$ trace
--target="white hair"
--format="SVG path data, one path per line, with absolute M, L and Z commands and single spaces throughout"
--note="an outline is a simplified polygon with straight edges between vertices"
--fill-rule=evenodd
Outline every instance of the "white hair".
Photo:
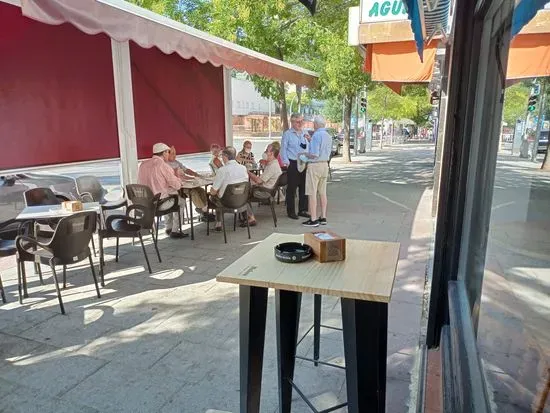
M 314 124 L 315 124 L 321 128 L 324 128 L 326 125 L 326 121 L 324 117 L 320 115 L 316 115 L 313 120 Z

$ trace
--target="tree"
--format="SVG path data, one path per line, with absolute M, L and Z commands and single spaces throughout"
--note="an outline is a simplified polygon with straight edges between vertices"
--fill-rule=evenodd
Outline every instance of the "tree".
M 530 87 L 522 83 L 518 83 L 508 87 L 505 91 L 505 95 L 503 111 L 503 120 L 509 125 L 515 125 L 518 119 L 524 119 L 526 115 L 527 103 L 530 92 Z
M 403 118 L 411 119 L 418 126 L 425 126 L 429 121 L 429 116 L 433 109 L 433 108 L 430 102 L 430 95 L 426 86 L 422 85 L 408 85 L 403 87 Z
M 388 119 L 400 119 L 407 116 L 403 109 L 403 97 L 397 94 L 382 83 L 376 83 L 373 89 L 369 91 L 367 96 L 368 102 L 368 111 L 369 119 L 376 123 Z
M 350 145 L 350 126 L 353 98 L 361 89 L 370 83 L 370 78 L 362 69 L 362 59 L 356 50 L 347 45 L 347 37 L 324 28 L 318 28 L 322 32 L 317 35 L 319 53 L 323 57 L 318 61 L 323 63 L 317 69 L 320 75 L 319 80 L 321 90 L 321 94 L 328 98 L 332 97 L 344 101 L 343 126 L 344 131 L 343 148 L 343 158 L 345 162 L 351 162 Z
M 338 123 L 342 122 L 342 99 L 335 97 L 329 97 L 331 98 L 325 99 L 324 106 L 321 113 L 326 119 L 332 122 L 338 122 Z

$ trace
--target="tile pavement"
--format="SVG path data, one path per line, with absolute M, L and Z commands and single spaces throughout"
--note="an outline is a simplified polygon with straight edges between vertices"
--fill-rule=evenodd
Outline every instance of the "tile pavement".
M 68 269 L 68 288 L 62 292 L 68 315 L 60 315 L 50 273 L 45 270 L 45 284 L 41 286 L 29 267 L 29 297 L 21 306 L 17 301 L 16 274 L 12 259 L 1 262 L 9 303 L 0 306 L 0 412 L 187 412 L 192 413 L 237 412 L 239 399 L 238 358 L 238 288 L 232 285 L 217 283 L 214 278 L 218 272 L 272 232 L 301 233 L 301 226 L 286 218 L 281 204 L 277 209 L 279 228 L 273 228 L 268 207 L 256 208 L 259 226 L 252 228 L 252 240 L 247 239 L 245 230 L 229 231 L 227 246 L 221 234 L 206 235 L 204 225 L 196 226 L 196 241 L 160 238 L 162 264 L 157 261 L 149 240 L 146 245 L 154 272 L 151 276 L 144 269 L 140 248 L 124 242 L 119 262 L 115 264 L 113 242 L 107 244 L 106 284 L 99 299 L 95 296 L 88 267 L 79 264 Z M 390 310 L 388 348 L 388 413 L 407 412 L 418 337 L 427 253 L 432 227 L 430 215 L 431 196 L 430 181 L 432 150 L 426 147 L 415 151 L 392 149 L 359 157 L 350 165 L 335 163 L 334 179 L 329 185 L 329 228 L 347 237 L 402 242 L 398 272 Z M 295 379 L 319 409 L 345 401 L 344 371 L 298 361 Z M 274 299 L 271 291 L 269 300 L 261 412 L 277 411 L 277 379 L 274 325 Z M 341 332 L 322 329 L 321 354 L 328 359 L 341 359 L 343 354 Z M 329 297 L 323 300 L 323 322 L 335 326 L 341 324 L 338 300 Z M 305 332 L 312 320 L 312 298 L 304 295 L 300 329 Z M 309 337 L 297 348 L 300 355 L 311 355 L 312 345 Z M 308 408 L 295 393 L 293 412 L 309 412 Z

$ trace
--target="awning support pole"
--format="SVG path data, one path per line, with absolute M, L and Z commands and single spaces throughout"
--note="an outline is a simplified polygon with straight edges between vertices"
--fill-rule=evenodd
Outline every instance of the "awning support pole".
M 224 67 L 223 68 L 224 99 L 225 133 L 225 142 L 226 146 L 233 146 L 233 134 L 232 117 L 232 100 L 231 77 L 231 69 Z
M 116 108 L 119 143 L 121 166 L 121 184 L 124 186 L 128 184 L 137 183 L 138 161 L 134 109 L 131 67 L 129 45 L 128 41 L 121 42 L 111 39 Z

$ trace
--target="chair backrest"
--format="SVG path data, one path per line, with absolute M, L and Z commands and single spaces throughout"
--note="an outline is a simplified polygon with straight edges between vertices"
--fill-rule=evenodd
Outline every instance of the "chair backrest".
M 96 227 L 97 219 L 96 212 L 92 211 L 87 211 L 74 214 L 70 216 L 62 218 L 57 225 L 53 236 L 49 245 L 58 264 L 68 264 L 80 261 L 89 256 L 89 244 Z
M 155 196 L 151 188 L 145 185 L 137 184 L 130 184 L 126 185 L 127 198 L 134 204 L 141 205 L 149 208 L 153 206 L 155 201 Z
M 82 176 L 76 178 L 76 185 L 77 191 L 79 195 L 86 194 L 84 193 L 90 194 L 94 202 L 102 202 L 106 193 L 106 191 L 102 186 L 100 182 L 97 177 L 93 176 Z
M 139 184 L 128 184 L 126 187 L 127 196 L 133 205 L 137 205 L 144 208 L 137 210 L 130 207 L 128 211 L 131 216 L 139 220 L 139 224 L 145 229 L 151 229 L 153 226 L 159 195 L 160 194 L 154 195 L 150 187 Z
M 55 194 L 50 188 L 34 188 L 28 190 L 24 192 L 24 197 L 26 205 L 27 206 L 55 205 L 61 204 L 62 201 Z
M 276 187 L 282 187 L 286 186 L 288 182 L 288 178 L 287 173 L 286 171 L 283 171 L 277 182 Z
M 246 205 L 248 201 L 250 188 L 250 182 L 241 182 L 243 183 L 230 184 L 225 188 L 224 193 L 221 199 L 221 202 L 224 207 L 230 209 L 238 209 Z

